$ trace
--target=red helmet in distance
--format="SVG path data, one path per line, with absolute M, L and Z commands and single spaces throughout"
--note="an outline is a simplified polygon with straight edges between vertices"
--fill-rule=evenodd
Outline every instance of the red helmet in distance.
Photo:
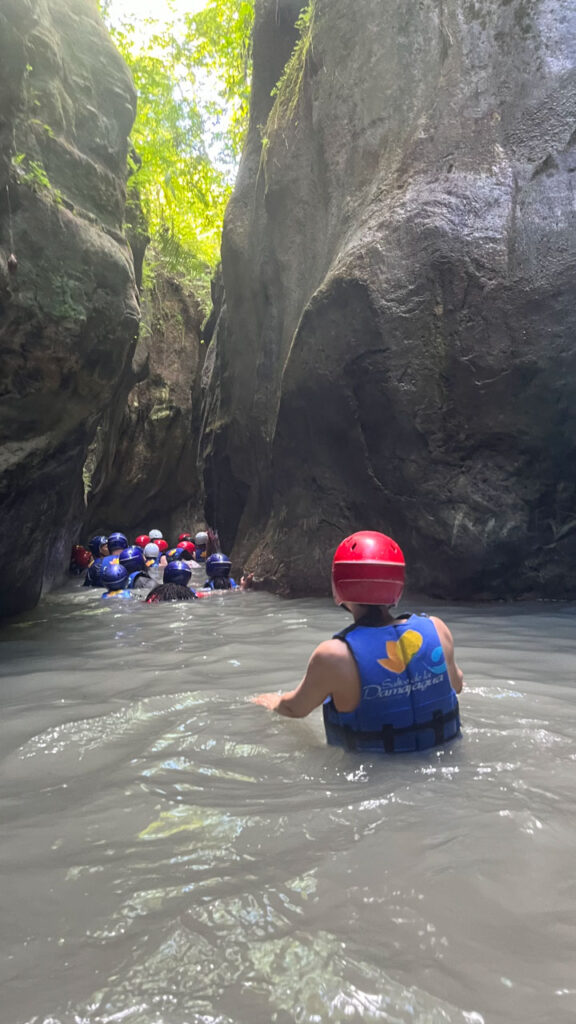
M 195 545 L 191 541 L 187 540 L 183 540 L 178 543 L 178 548 L 183 552 L 189 554 L 190 558 L 194 559 L 196 551 Z
M 164 539 L 160 538 L 155 541 L 159 549 L 161 554 L 168 550 L 168 544 Z
M 181 533 L 178 538 L 178 546 L 182 546 L 180 544 L 181 541 L 192 541 L 192 535 L 189 533 Z
M 146 548 L 146 545 L 150 543 L 150 537 L 147 535 L 141 535 L 135 538 L 134 544 L 142 549 Z
M 83 569 L 88 567 L 93 559 L 90 551 L 86 550 L 83 546 L 75 545 L 72 549 L 71 560 L 77 567 Z
M 337 549 L 334 556 L 332 570 L 332 588 L 335 601 L 339 604 L 355 603 L 360 604 L 393 606 L 399 601 L 404 587 L 405 575 L 405 560 L 400 548 L 393 539 L 381 533 L 372 531 L 361 531 L 346 538 Z

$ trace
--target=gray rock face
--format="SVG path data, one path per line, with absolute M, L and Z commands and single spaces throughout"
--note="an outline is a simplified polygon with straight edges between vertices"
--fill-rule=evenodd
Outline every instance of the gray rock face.
M 203 496 L 197 458 L 197 445 L 201 416 L 201 373 L 205 350 L 200 340 L 203 315 L 195 296 L 185 292 L 179 283 L 158 275 L 153 290 L 147 294 L 143 306 L 143 324 L 132 366 L 134 383 L 125 405 L 111 411 L 99 427 L 86 464 L 86 483 L 89 488 L 88 517 L 84 531 L 87 535 L 120 529 L 134 536 L 159 526 L 169 538 L 203 520 Z
M 122 234 L 127 143 L 135 112 L 135 95 L 129 73 L 111 43 L 92 0 L 3 0 L 0 12 L 0 436 L 0 497 L 2 528 L 0 532 L 0 615 L 17 612 L 35 604 L 43 587 L 49 586 L 67 567 L 70 546 L 83 514 L 82 467 L 98 422 L 107 409 L 125 398 L 139 321 L 139 306 L 130 250 Z M 10 254 L 17 256 L 17 269 L 10 265 Z
M 343 535 L 361 527 L 392 532 L 405 549 L 415 588 L 454 597 L 576 596 L 576 315 L 574 301 L 576 261 L 576 8 L 572 0 L 315 0 L 313 21 L 270 112 L 269 79 L 285 61 L 296 5 L 263 0 L 258 11 L 253 119 L 239 180 L 226 220 L 222 258 L 226 303 L 216 334 L 203 440 L 206 488 L 226 544 L 241 536 L 235 554 L 284 591 L 325 591 L 332 549 Z

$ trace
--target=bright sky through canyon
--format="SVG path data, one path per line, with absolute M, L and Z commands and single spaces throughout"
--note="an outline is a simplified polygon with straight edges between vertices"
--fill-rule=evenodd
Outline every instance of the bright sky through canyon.
M 163 22 L 169 20 L 174 11 L 176 16 L 188 13 L 196 13 L 206 5 L 207 0 L 172 0 L 172 4 L 164 0 L 112 0 L 110 7 L 110 13 L 115 23 L 124 19 L 134 24 L 141 20 L 154 17 L 157 21 Z

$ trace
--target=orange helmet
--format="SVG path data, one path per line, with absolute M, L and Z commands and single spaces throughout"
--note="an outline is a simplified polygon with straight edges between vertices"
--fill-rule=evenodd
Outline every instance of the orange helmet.
M 361 531 L 350 536 L 341 542 L 334 555 L 332 570 L 332 588 L 335 601 L 339 604 L 353 603 L 369 605 L 381 605 L 392 606 L 398 602 L 403 592 L 405 577 L 405 560 L 400 548 L 393 539 L 381 533 L 372 531 Z

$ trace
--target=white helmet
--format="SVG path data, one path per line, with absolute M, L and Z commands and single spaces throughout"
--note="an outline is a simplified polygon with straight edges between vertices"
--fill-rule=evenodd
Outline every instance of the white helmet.
M 196 546 L 205 547 L 208 541 L 208 536 L 206 532 L 200 531 L 195 535 L 194 539 L 194 543 Z
M 163 539 L 163 535 L 161 531 L 156 529 L 153 529 L 149 531 L 149 536 L 151 540 L 156 540 Z
M 144 554 L 146 558 L 152 558 L 156 559 L 160 554 L 160 550 L 157 544 L 153 543 L 148 543 L 144 549 Z

